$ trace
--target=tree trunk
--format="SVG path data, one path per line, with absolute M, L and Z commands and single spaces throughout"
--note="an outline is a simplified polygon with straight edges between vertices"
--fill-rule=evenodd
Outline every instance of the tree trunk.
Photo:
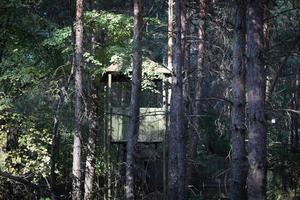
M 168 0 L 168 62 L 168 69 L 171 70 L 172 70 L 173 60 L 173 0 Z
M 232 148 L 231 159 L 231 169 L 230 192 L 230 196 L 231 200 L 245 200 L 247 195 L 246 189 L 247 169 L 247 161 L 245 145 L 245 136 L 246 132 L 245 119 L 245 61 L 245 42 L 246 38 L 245 31 L 245 21 L 246 7 L 245 0 L 236 0 L 236 4 L 235 23 L 233 41 L 233 64 L 232 73 L 233 77 L 232 86 L 232 103 L 233 101 L 231 116 L 231 144 Z
M 82 132 L 82 94 L 83 96 L 82 89 L 82 69 L 83 47 L 83 0 L 76 0 L 76 13 L 75 36 L 75 92 L 75 116 L 76 126 L 74 135 L 73 152 L 73 166 L 72 173 L 73 177 L 72 192 L 72 199 L 76 200 L 81 199 L 81 154 Z
M 197 147 L 199 142 L 200 132 L 200 122 L 201 104 L 200 99 L 202 95 L 201 93 L 202 89 L 202 83 L 204 63 L 204 57 L 206 52 L 205 47 L 205 42 L 206 22 L 207 8 L 207 4 L 206 0 L 199 0 L 199 14 L 200 20 L 198 32 L 198 39 L 199 41 L 198 46 L 197 61 L 197 65 L 194 73 L 195 89 L 195 93 L 193 101 L 192 110 L 192 122 L 191 120 L 192 126 L 192 133 L 190 141 L 191 141 L 189 150 L 188 154 L 187 177 L 187 184 L 190 184 L 193 166 L 193 162 L 196 158 Z
M 168 199 L 175 199 L 177 196 L 177 153 L 176 155 L 177 149 L 176 136 L 170 132 L 168 132 L 168 175 L 167 180 L 168 178 L 168 184 L 167 193 Z M 173 34 L 174 36 L 173 23 L 173 8 L 174 2 L 173 0 L 169 0 L 168 3 L 168 68 L 169 70 L 173 70 L 173 65 L 174 43 L 174 39 Z
M 190 53 L 189 43 L 187 39 L 187 38 L 189 34 L 190 25 L 189 21 L 190 22 L 188 14 L 188 1 L 186 0 L 182 0 L 181 2 L 182 6 L 181 13 L 181 20 L 182 46 L 182 56 L 183 78 L 183 93 L 184 107 L 183 107 L 185 115 L 184 116 L 183 125 L 185 132 L 184 130 L 184 135 L 187 135 L 189 130 L 188 129 L 188 121 L 189 93 L 188 76 L 190 60 L 189 61 Z
M 167 59 L 168 57 L 167 63 L 168 61 L 167 66 L 170 71 L 172 70 L 173 66 L 173 14 L 173 0 L 168 0 L 168 34 Z M 166 92 L 166 129 L 165 133 L 166 133 L 165 139 L 164 154 L 164 158 L 166 158 L 167 152 L 167 148 L 171 149 L 175 152 L 176 147 L 175 138 L 174 136 L 169 137 L 169 112 L 168 114 L 169 108 L 169 88 L 167 85 Z M 174 180 L 170 183 L 167 182 L 169 181 L 168 176 L 170 170 L 174 172 L 176 171 L 176 168 L 171 168 L 176 166 L 176 165 L 172 163 L 171 166 L 169 162 L 169 166 L 167 169 L 167 163 L 170 159 L 170 156 L 175 156 L 175 157 L 171 159 L 174 162 L 176 162 L 176 156 L 175 153 L 171 154 L 169 153 L 168 161 L 164 160 L 164 199 L 167 199 L 168 193 L 169 195 L 168 189 L 168 185 L 176 183 L 176 180 Z M 169 77 L 169 81 L 171 81 L 170 79 Z
M 183 131 L 183 115 L 182 110 L 183 112 L 182 75 L 182 61 L 181 38 L 181 19 L 180 15 L 181 11 L 181 1 L 176 0 L 175 3 L 175 36 L 174 53 L 174 57 L 172 79 L 172 89 L 170 111 L 170 122 L 169 145 L 169 153 L 168 186 L 168 196 L 170 200 L 177 199 L 184 199 L 185 187 L 184 181 L 185 177 L 185 166 L 184 162 L 185 158 L 184 144 Z M 174 144 L 175 141 L 176 149 L 171 149 Z M 177 162 L 175 161 L 177 156 Z
M 248 112 L 249 124 L 249 156 L 248 154 L 249 169 L 247 181 L 247 186 L 248 200 L 261 200 L 266 199 L 266 185 L 267 163 L 266 157 L 267 155 L 267 132 L 265 110 L 265 76 L 263 52 L 264 48 L 263 39 L 263 8 L 262 1 L 258 0 L 248 1 L 246 21 L 247 31 L 247 83 Z
M 190 45 L 188 40 L 187 39 L 188 36 L 190 31 L 190 24 L 188 4 L 190 2 L 186 0 L 182 0 L 181 3 L 182 7 L 181 8 L 181 25 L 182 41 L 181 45 L 182 57 L 183 82 L 183 133 L 184 143 L 185 145 L 187 141 L 186 139 L 189 134 L 190 130 L 189 129 L 189 117 L 188 117 L 190 113 L 189 105 L 190 101 L 189 102 L 190 97 L 189 82 L 190 54 Z M 188 187 L 187 186 L 187 185 L 185 187 L 187 192 Z
M 127 200 L 132 200 L 135 198 L 134 189 L 134 179 L 135 157 L 135 149 L 137 144 L 139 128 L 139 118 L 140 110 L 139 112 L 140 104 L 141 82 L 142 67 L 142 63 L 141 46 L 143 22 L 142 13 L 142 0 L 134 0 L 134 25 L 133 48 L 133 66 L 131 90 L 131 95 L 130 116 L 128 128 L 127 143 L 126 171 L 126 184 L 125 191 Z

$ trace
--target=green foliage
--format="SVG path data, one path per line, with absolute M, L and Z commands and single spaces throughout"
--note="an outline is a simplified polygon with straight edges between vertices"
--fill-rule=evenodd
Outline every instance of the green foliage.
M 133 18 L 123 14 L 119 14 L 103 11 L 98 12 L 94 11 L 92 12 L 85 12 L 85 18 L 86 22 L 85 25 L 90 32 L 93 33 L 96 41 L 94 45 L 95 49 L 95 54 L 96 55 L 92 56 L 85 52 L 85 59 L 87 62 L 91 62 L 95 65 L 93 74 L 99 75 L 103 72 L 103 68 L 108 66 L 115 57 L 118 57 L 128 62 L 130 58 L 131 50 L 132 37 L 133 31 L 132 32 L 133 22 Z
M 64 28 L 59 28 L 53 31 L 52 36 L 51 36 L 43 41 L 42 44 L 44 46 L 47 48 L 52 48 L 56 49 L 62 53 L 63 55 L 64 56 L 68 58 L 73 52 L 73 49 L 71 43 L 71 28 L 69 27 L 62 27 Z
M 95 164 L 95 172 L 97 176 L 102 176 L 102 177 L 108 174 L 111 167 L 109 163 L 107 162 L 105 154 L 101 154 L 97 156 Z
M 85 17 L 86 22 L 85 26 L 94 33 L 96 40 L 96 56 L 92 58 L 89 54 L 85 53 L 86 61 L 91 61 L 98 66 L 106 67 L 112 63 L 117 63 L 121 65 L 124 72 L 130 71 L 131 65 L 132 40 L 133 34 L 133 18 L 127 15 L 104 11 L 92 12 L 86 12 Z M 147 21 L 148 26 L 154 26 L 162 24 L 157 18 L 148 18 L 144 20 Z M 159 65 L 146 58 L 143 64 L 144 66 L 151 65 Z M 154 66 L 150 66 L 151 69 Z M 156 77 L 159 74 L 155 74 Z
M 33 123 L 20 114 L 13 112 L 13 110 L 7 110 L 13 108 L 7 104 L 1 104 L 0 106 L 2 110 L 0 117 L 0 121 L 6 122 L 0 125 L 0 132 L 1 144 L 0 148 L 4 152 L 1 156 L 0 160 L 4 161 L 6 162 L 2 162 L 1 169 L 13 174 L 20 175 L 29 175 L 36 181 L 43 177 L 45 178 L 49 173 L 49 163 L 50 159 L 49 154 L 47 149 L 50 143 L 50 136 L 47 130 L 40 130 L 36 129 L 34 123 Z
M 127 41 L 131 40 L 132 36 L 133 24 L 133 18 L 128 16 L 128 15 L 112 13 L 111 12 L 101 11 L 97 12 L 93 11 L 94 12 L 86 12 L 85 17 L 87 26 L 91 25 L 96 27 L 96 30 L 103 31 L 103 29 L 106 33 L 106 41 L 107 41 L 113 44 L 119 44 L 130 43 Z
M 7 171 L 13 174 L 26 175 L 30 174 L 34 176 L 35 181 L 39 180 L 43 177 L 46 178 L 49 174 L 49 164 L 50 158 L 47 150 L 47 146 L 51 143 L 50 142 L 49 134 L 47 134 L 46 130 L 42 131 L 37 130 L 33 128 L 26 127 L 26 130 L 19 136 L 18 141 L 18 148 L 14 150 L 7 152 L 6 163 L 6 171 Z M 19 127 L 24 128 L 25 127 Z
M 69 184 L 72 162 L 72 142 L 74 126 L 73 89 L 72 81 L 67 92 L 63 87 L 71 70 L 73 53 L 72 24 L 75 4 L 63 1 L 2 0 L 0 4 L 0 23 L 1 27 L 0 38 L 0 166 L 1 170 L 25 177 L 38 183 L 43 183 L 49 180 L 50 138 L 55 106 L 60 94 L 64 94 L 64 105 L 60 113 L 59 139 L 57 161 L 57 185 L 64 183 Z M 113 0 L 94 2 L 99 11 L 87 11 L 84 15 L 84 72 L 93 75 L 93 81 L 98 83 L 106 67 L 112 64 L 120 64 L 122 72 L 131 78 L 131 64 L 133 29 L 133 16 L 125 14 L 133 10 L 130 2 Z M 203 87 L 203 96 L 223 96 L 230 81 L 230 64 L 231 60 L 233 19 L 231 14 L 233 10 L 229 1 L 217 1 L 210 5 L 207 28 L 206 49 Z M 268 199 L 288 199 L 299 191 L 300 169 L 299 152 L 292 152 L 289 147 L 290 123 L 290 114 L 280 114 L 276 112 L 269 114 L 278 118 L 281 123 L 276 127 L 269 126 L 268 141 Z M 212 101 L 204 101 L 203 106 L 203 113 L 200 126 L 204 144 L 198 148 L 197 165 L 205 178 L 219 179 L 226 173 L 223 168 L 218 166 L 230 152 L 229 137 L 229 116 L 221 113 L 218 108 L 225 108 Z M 143 37 L 143 73 L 142 88 L 146 94 L 149 90 L 158 94 L 157 80 L 166 78 L 161 74 L 156 72 L 155 68 L 164 68 L 160 65 L 166 56 L 167 30 L 167 21 L 166 2 L 157 1 L 145 1 L 145 29 Z M 276 0 L 271 3 L 269 25 L 271 34 L 270 43 L 271 49 L 266 52 L 268 77 L 272 80 L 278 68 L 285 58 L 286 51 L 299 33 L 299 5 L 298 1 Z M 294 93 L 298 88 L 292 88 L 290 82 L 297 79 L 299 43 L 297 44 L 281 73 L 270 103 L 270 108 L 290 108 Z M 104 180 L 113 167 L 113 173 L 124 165 L 115 167 L 119 162 L 119 152 L 111 150 L 111 165 L 107 161 L 107 152 L 98 154 L 95 166 L 97 176 Z M 192 25 L 188 39 L 191 43 L 191 70 L 196 64 L 196 56 L 197 40 L 194 40 L 199 22 L 197 4 L 190 2 Z M 103 108 L 107 103 L 106 94 L 99 85 L 100 97 L 99 122 L 104 115 Z M 94 54 L 89 51 L 91 36 L 95 37 Z M 200 190 L 195 191 L 194 199 L 204 198 Z M 211 191 L 212 199 L 221 196 L 215 191 Z M 1 178 L 0 190 L 6 189 Z M 103 185 L 99 185 L 99 191 L 103 192 Z M 84 106 L 89 107 L 89 102 L 84 101 Z M 100 129 L 103 138 L 103 125 Z M 89 64 L 94 65 L 91 72 Z M 104 150 L 99 146 L 99 152 Z M 148 93 L 153 97 L 153 93 Z

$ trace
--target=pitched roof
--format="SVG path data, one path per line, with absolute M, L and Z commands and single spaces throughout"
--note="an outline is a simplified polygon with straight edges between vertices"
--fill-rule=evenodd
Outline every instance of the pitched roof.
M 142 71 L 147 73 L 148 72 L 152 72 L 160 74 L 168 75 L 172 74 L 170 73 L 172 72 L 162 65 L 148 58 L 144 58 L 142 64 Z M 127 66 L 122 66 L 122 63 L 118 63 L 117 62 L 113 63 L 109 66 L 106 68 L 105 72 L 108 73 L 112 73 L 116 72 L 120 73 L 123 71 L 132 71 L 132 67 L 129 68 L 125 67 Z M 131 65 L 132 66 L 132 62 Z

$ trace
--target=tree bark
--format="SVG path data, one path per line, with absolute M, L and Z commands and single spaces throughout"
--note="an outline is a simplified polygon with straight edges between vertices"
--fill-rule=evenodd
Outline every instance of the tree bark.
M 189 1 L 185 0 L 181 0 L 181 29 L 182 37 L 181 35 L 182 43 L 181 41 L 182 60 L 183 80 L 183 128 L 184 142 L 186 145 L 186 139 L 190 131 L 189 128 L 189 121 L 188 116 L 190 113 L 189 105 L 190 101 L 189 102 L 190 97 L 189 82 L 189 69 L 190 59 L 189 61 L 190 54 L 189 41 L 188 43 L 187 38 L 189 34 L 190 25 L 189 21 L 190 22 L 188 14 L 189 13 L 188 8 L 189 4 L 188 6 Z M 187 192 L 187 184 L 185 187 Z
M 126 184 L 125 191 L 127 200 L 131 200 L 135 199 L 134 186 L 135 181 L 134 180 L 135 156 L 135 149 L 137 144 L 139 128 L 139 118 L 140 110 L 139 112 L 140 104 L 141 82 L 142 66 L 142 62 L 141 47 L 143 22 L 142 13 L 142 0 L 134 0 L 134 25 L 133 48 L 133 66 L 131 90 L 130 118 L 129 120 L 127 140 L 127 145 L 126 168 Z
M 245 0 L 236 0 L 235 21 L 233 40 L 233 62 L 232 73 L 233 77 L 232 86 L 232 103 L 231 122 L 231 144 L 232 148 L 231 155 L 231 169 L 230 192 L 230 200 L 245 200 L 247 196 L 246 188 L 247 170 L 247 161 L 245 145 L 245 136 L 246 132 L 245 119 L 245 61 L 245 44 L 246 40 L 245 29 L 246 4 Z
M 172 200 L 177 199 L 179 200 L 184 199 L 185 187 L 185 166 L 184 162 L 185 158 L 184 144 L 183 129 L 183 112 L 182 75 L 182 61 L 181 38 L 181 1 L 177 0 L 175 3 L 175 34 L 174 53 L 174 57 L 172 79 L 172 89 L 170 111 L 170 122 L 169 145 L 169 154 L 169 158 L 168 165 L 169 163 L 168 178 L 168 198 Z M 171 149 L 175 141 L 176 149 Z M 175 161 L 177 156 L 177 162 Z
M 248 112 L 249 126 L 249 150 L 248 154 L 249 170 L 247 180 L 247 193 L 248 200 L 261 200 L 266 199 L 266 185 L 267 163 L 267 134 L 265 106 L 265 74 L 263 53 L 264 49 L 263 38 L 263 8 L 262 1 L 258 0 L 248 0 L 246 20 L 247 38 L 247 83 Z
M 186 0 L 182 0 L 181 2 L 182 6 L 181 13 L 181 19 L 182 47 L 182 60 L 183 72 L 184 76 L 183 79 L 183 89 L 184 109 L 184 113 L 186 114 L 184 117 L 184 130 L 186 130 L 184 134 L 187 135 L 188 127 L 188 120 L 187 115 L 188 111 L 189 99 L 189 92 L 188 87 L 189 89 L 188 81 L 189 69 L 190 59 L 189 61 L 190 53 L 189 43 L 187 39 L 190 29 L 190 23 L 188 7 L 188 1 Z
M 76 13 L 75 36 L 75 92 L 75 116 L 76 126 L 74 135 L 73 152 L 73 166 L 72 173 L 73 177 L 72 190 L 72 199 L 75 200 L 81 199 L 81 154 L 82 132 L 82 94 L 83 96 L 82 89 L 82 70 L 83 48 L 83 0 L 76 0 Z
M 168 184 L 167 193 L 168 199 L 176 199 L 177 195 L 177 153 L 176 155 L 177 149 L 176 136 L 169 131 L 168 134 L 168 175 L 167 180 Z M 168 3 L 168 68 L 169 70 L 173 70 L 173 60 L 174 48 L 174 39 L 173 34 L 174 36 L 173 19 L 173 12 L 174 2 L 173 0 L 169 0 Z
M 168 58 L 168 69 L 171 70 L 172 70 L 173 60 L 173 28 L 173 0 L 168 0 Z

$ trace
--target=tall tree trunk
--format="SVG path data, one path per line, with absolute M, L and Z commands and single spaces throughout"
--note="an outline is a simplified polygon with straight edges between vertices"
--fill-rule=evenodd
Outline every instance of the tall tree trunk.
M 172 135 L 169 128 L 168 137 L 168 175 L 167 179 L 168 184 L 167 193 L 168 199 L 175 199 L 177 196 L 177 148 L 176 137 L 173 133 Z M 168 68 L 169 70 L 173 70 L 173 64 L 174 44 L 174 37 L 173 18 L 173 14 L 174 0 L 169 0 L 168 3 Z
M 204 64 L 204 58 L 206 51 L 205 47 L 206 29 L 207 4 L 207 0 L 199 0 L 199 14 L 200 20 L 198 32 L 198 46 L 197 61 L 197 65 L 194 73 L 195 89 L 195 93 L 193 101 L 192 110 L 192 133 L 190 141 L 191 141 L 189 150 L 188 154 L 187 177 L 187 184 L 190 184 L 193 166 L 193 162 L 196 158 L 197 147 L 199 142 L 199 137 L 201 137 L 200 128 L 200 123 L 201 103 L 200 101 L 202 94 L 201 95 L 202 87 L 203 72 Z
M 173 2 L 174 4 L 173 0 L 168 0 L 168 58 L 168 69 L 171 70 L 172 70 L 173 64 Z
M 98 96 L 95 84 L 96 84 L 95 81 L 92 76 L 94 67 L 92 62 L 89 63 L 89 83 L 90 81 L 89 90 L 89 104 L 90 102 L 89 111 L 89 135 L 87 145 L 87 155 L 85 167 L 85 171 L 84 192 L 84 199 L 87 200 L 92 200 L 93 196 L 95 169 L 94 164 L 95 166 L 96 152 L 96 138 L 98 129 L 97 124 L 97 108 Z M 94 48 L 95 38 L 93 28 L 89 31 L 91 31 L 90 40 L 90 54 L 94 56 Z M 93 12 L 93 0 L 90 0 L 89 5 L 90 3 L 90 8 Z
M 184 182 L 185 176 L 185 166 L 184 162 L 185 154 L 184 150 L 183 125 L 183 112 L 182 75 L 182 61 L 181 38 L 181 1 L 177 0 L 175 3 L 175 36 L 174 53 L 174 57 L 172 79 L 172 89 L 170 111 L 170 123 L 169 144 L 175 143 L 177 148 L 175 150 L 170 148 L 174 145 L 169 145 L 169 152 L 168 189 L 168 195 L 169 199 L 184 199 L 185 186 Z M 175 161 L 177 156 L 177 162 Z
M 263 38 L 263 8 L 262 1 L 258 0 L 248 0 L 246 21 L 247 31 L 247 83 L 248 112 L 249 124 L 249 156 L 248 154 L 249 169 L 247 181 L 247 186 L 248 200 L 261 200 L 266 199 L 266 185 L 267 163 L 266 157 L 267 155 L 267 132 L 265 110 L 265 75 L 263 53 L 264 49 Z
M 245 145 L 245 136 L 246 132 L 245 117 L 245 50 L 246 35 L 245 34 L 246 29 L 245 28 L 246 4 L 245 0 L 236 0 L 236 4 L 235 23 L 233 39 L 233 64 L 232 73 L 233 77 L 232 86 L 232 98 L 233 106 L 232 104 L 231 123 L 231 144 L 232 148 L 231 159 L 231 169 L 230 192 L 230 196 L 231 200 L 242 200 L 246 199 L 247 194 L 246 190 L 247 168 L 247 161 Z
M 168 161 L 164 160 L 164 173 L 165 171 L 164 178 L 164 197 L 166 200 L 169 193 L 168 190 L 168 185 L 177 183 L 176 182 L 176 180 L 172 180 L 174 181 L 168 183 L 169 179 L 168 180 L 168 175 L 170 171 L 175 172 L 176 170 L 176 164 L 169 164 L 167 169 L 167 162 L 171 160 L 173 161 L 171 162 L 176 162 L 176 156 L 175 152 L 176 147 L 175 138 L 174 136 L 169 136 L 169 112 L 168 114 L 169 108 L 169 88 L 168 86 L 166 93 L 166 114 L 167 112 L 166 121 L 166 129 L 165 144 L 167 144 L 164 148 L 164 158 L 166 158 L 166 152 L 167 152 L 166 148 L 174 150 L 173 154 L 169 154 Z M 173 30 L 173 7 L 174 1 L 172 0 L 168 0 L 168 28 L 167 59 L 167 66 L 170 71 L 172 70 L 173 66 L 173 47 L 174 43 Z M 171 159 L 170 156 L 175 156 Z M 171 186 L 174 187 L 176 186 Z
M 128 128 L 127 143 L 126 170 L 126 186 L 125 191 L 127 200 L 132 200 L 135 198 L 134 189 L 134 185 L 135 181 L 134 177 L 135 159 L 135 149 L 137 144 L 139 128 L 139 118 L 140 110 L 139 112 L 140 104 L 141 82 L 142 66 L 142 62 L 141 47 L 143 22 L 142 13 L 142 0 L 134 0 L 134 25 L 133 48 L 133 66 L 131 90 L 131 95 L 130 116 Z
M 189 61 L 190 51 L 189 47 L 189 43 L 187 39 L 189 32 L 189 20 L 190 22 L 188 15 L 188 0 L 182 0 L 181 2 L 182 6 L 181 13 L 181 20 L 182 46 L 181 44 L 182 52 L 182 56 L 183 78 L 183 97 L 184 105 L 183 110 L 184 108 L 183 114 L 184 112 L 183 125 L 184 135 L 187 135 L 189 130 L 188 129 L 188 114 L 189 98 L 188 81 Z
M 189 117 L 188 117 L 190 113 L 189 105 L 190 101 L 189 78 L 190 58 L 190 44 L 188 40 L 188 38 L 190 30 L 190 25 L 189 10 L 188 5 L 189 7 L 189 1 L 187 0 L 182 0 L 181 3 L 182 7 L 181 8 L 181 24 L 182 42 L 181 46 L 182 54 L 182 59 L 183 81 L 183 132 L 184 138 L 184 143 L 185 145 L 187 141 L 186 139 L 190 131 L 189 126 Z M 188 187 L 187 186 L 187 185 L 185 187 L 187 192 Z M 184 182 L 187 183 L 187 181 Z
M 176 15 L 175 24 L 175 28 L 176 36 L 175 34 L 174 55 L 174 68 L 173 70 L 175 75 L 175 79 L 172 83 L 172 88 L 174 92 L 174 99 L 171 103 L 171 109 L 170 107 L 171 113 L 170 112 L 171 119 L 171 123 L 170 127 L 172 133 L 176 134 L 177 148 L 177 156 L 178 164 L 177 162 L 178 170 L 178 200 L 182 200 L 185 199 L 185 153 L 183 125 L 183 117 L 184 113 L 183 104 L 183 94 L 182 71 L 182 64 L 181 37 L 181 18 L 180 20 L 181 7 L 182 5 L 180 0 L 175 3 L 175 11 Z
M 82 94 L 83 96 L 82 89 L 82 70 L 83 48 L 83 0 L 76 0 L 76 13 L 75 36 L 75 92 L 75 116 L 76 126 L 74 135 L 73 152 L 73 166 L 72 173 L 73 177 L 72 192 L 72 199 L 76 200 L 81 199 L 81 154 L 82 132 Z

